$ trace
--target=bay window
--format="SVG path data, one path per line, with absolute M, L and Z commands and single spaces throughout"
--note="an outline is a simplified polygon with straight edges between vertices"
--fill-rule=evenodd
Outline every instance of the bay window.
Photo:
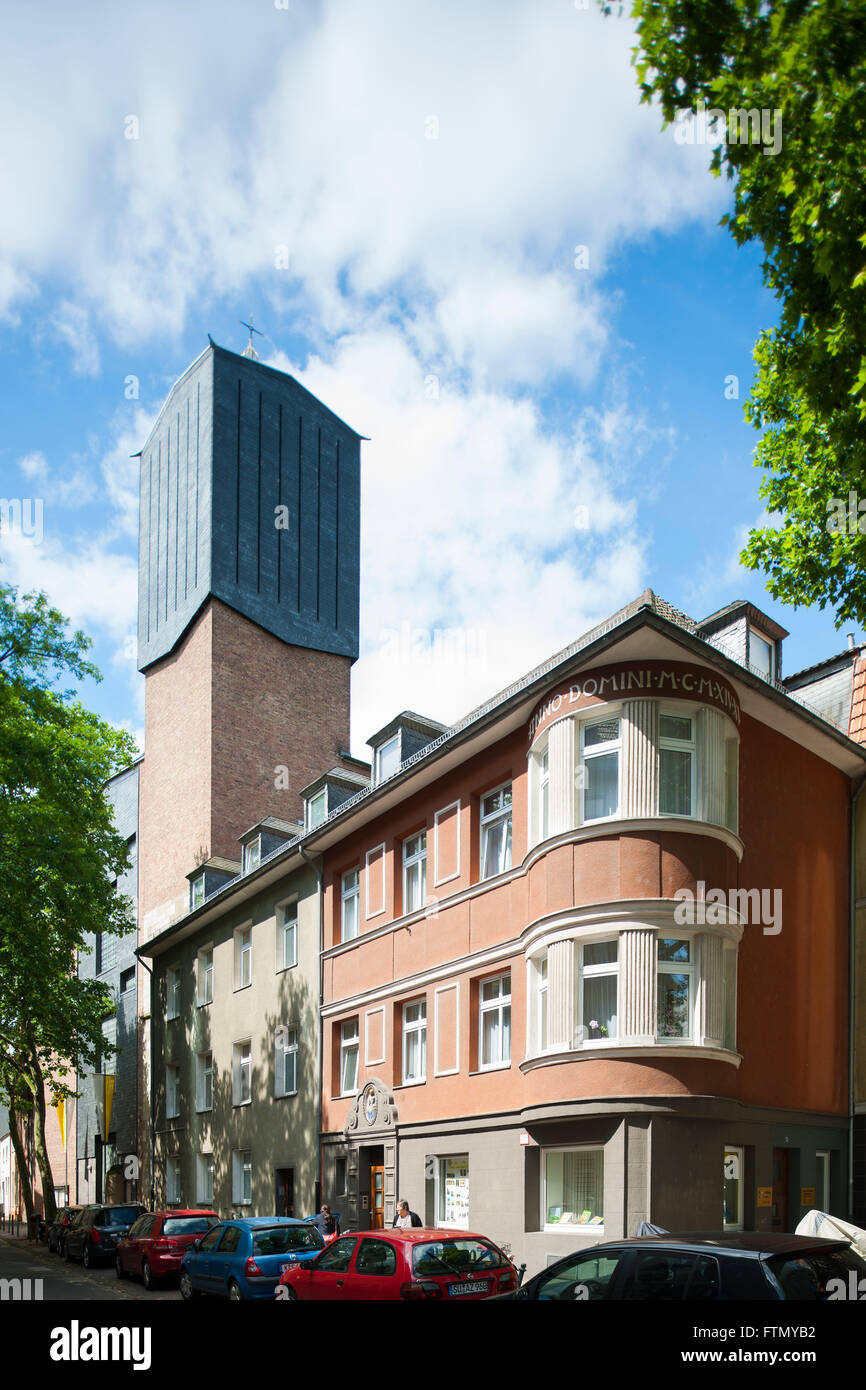
M 577 1036 L 580 1043 L 594 1043 L 617 1038 L 618 982 L 618 940 L 582 945 L 578 997 L 579 1004 Z
M 658 944 L 657 1011 L 657 1035 L 660 1040 L 675 1038 L 690 1038 L 692 1034 L 693 990 L 693 975 L 692 942 L 686 939 L 660 938 Z
M 582 785 L 582 819 L 584 823 L 613 817 L 619 812 L 620 717 L 583 722 L 581 727 Z
M 691 817 L 694 803 L 695 732 L 693 719 L 686 715 L 662 712 L 659 718 L 659 813 Z

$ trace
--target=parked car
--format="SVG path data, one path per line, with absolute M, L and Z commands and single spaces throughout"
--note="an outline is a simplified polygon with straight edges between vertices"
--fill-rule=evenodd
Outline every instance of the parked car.
M 139 1203 L 106 1205 L 91 1205 L 83 1208 L 73 1222 L 67 1227 L 64 1248 L 64 1258 L 68 1261 L 81 1259 L 86 1269 L 97 1263 L 114 1259 L 117 1241 L 127 1234 L 132 1224 L 146 1209 Z
M 821 1301 L 829 1298 L 828 1281 L 838 1278 L 847 1289 L 852 1270 L 858 1280 L 866 1275 L 866 1262 L 843 1240 L 831 1240 L 777 1233 L 715 1233 L 639 1237 L 587 1247 L 559 1260 L 504 1297 L 522 1301 L 646 1301 L 759 1301 L 770 1300 Z
M 273 1296 L 280 1275 L 287 1267 L 313 1260 L 325 1246 L 317 1229 L 300 1220 L 284 1217 L 232 1218 L 214 1226 L 183 1255 L 180 1274 L 180 1290 L 184 1299 L 189 1300 L 203 1293 L 218 1295 L 236 1301 Z
M 218 1214 L 208 1209 L 171 1209 L 143 1214 L 131 1227 L 127 1235 L 118 1241 L 115 1258 L 116 1277 L 123 1280 L 133 1274 L 141 1277 L 147 1291 L 153 1290 L 159 1280 L 179 1274 L 183 1256 L 190 1247 L 220 1221 Z
M 518 1273 L 509 1258 L 486 1236 L 468 1232 L 430 1228 L 401 1228 L 356 1233 L 338 1238 L 312 1262 L 294 1266 L 282 1273 L 275 1297 L 291 1300 L 416 1300 L 441 1299 L 480 1300 L 518 1288 Z
M 49 1251 L 62 1256 L 64 1252 L 66 1229 L 82 1210 L 79 1205 L 59 1208 L 54 1220 L 47 1229 L 47 1242 Z

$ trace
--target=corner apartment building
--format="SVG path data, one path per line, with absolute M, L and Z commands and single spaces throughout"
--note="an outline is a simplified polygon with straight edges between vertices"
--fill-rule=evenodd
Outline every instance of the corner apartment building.
M 484 1230 L 533 1265 L 599 1238 L 631 1234 L 644 1218 L 669 1229 L 792 1229 L 805 1205 L 848 1210 L 851 806 L 866 769 L 866 748 L 780 683 L 783 629 L 750 604 L 733 604 L 699 625 L 649 592 L 447 731 L 406 715 L 372 739 L 374 781 L 306 841 L 323 856 L 323 1187 L 351 1225 L 391 1223 L 396 1197 L 404 1195 L 429 1223 Z

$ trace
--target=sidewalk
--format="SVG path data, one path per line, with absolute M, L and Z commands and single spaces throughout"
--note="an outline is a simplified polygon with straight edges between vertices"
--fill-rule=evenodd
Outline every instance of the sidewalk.
M 16 1221 L 9 1219 L 4 1219 L 0 1224 L 0 1237 L 12 1242 L 28 1243 L 28 1225 L 26 1221 Z M 33 1240 L 31 1244 L 38 1246 L 40 1242 Z

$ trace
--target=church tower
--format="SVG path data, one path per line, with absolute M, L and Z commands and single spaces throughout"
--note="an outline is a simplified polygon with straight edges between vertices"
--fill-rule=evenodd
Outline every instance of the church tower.
M 174 385 L 141 452 L 138 646 L 139 668 L 145 673 L 145 757 L 141 768 L 139 921 L 143 941 L 189 910 L 188 875 L 197 864 L 216 857 L 237 861 L 239 836 L 269 814 L 289 823 L 303 819 L 302 788 L 349 755 L 349 671 L 359 652 L 360 437 L 291 376 L 263 364 L 250 352 L 240 355 L 211 343 Z

